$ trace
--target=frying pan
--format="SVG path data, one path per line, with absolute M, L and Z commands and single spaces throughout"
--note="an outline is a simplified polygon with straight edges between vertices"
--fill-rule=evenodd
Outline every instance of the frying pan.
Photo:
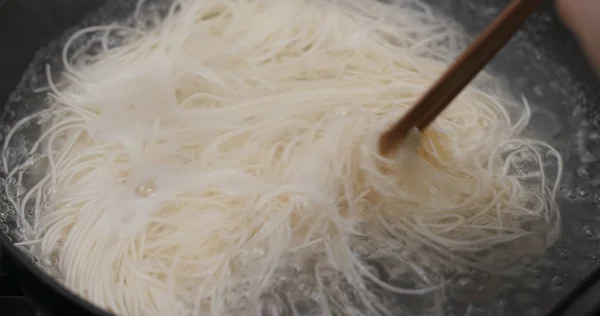
M 546 252 L 541 258 L 523 258 L 523 264 L 530 267 L 524 275 L 517 277 L 504 277 L 475 272 L 449 280 L 446 315 L 574 316 L 600 315 L 600 270 L 595 271 L 600 261 L 600 163 L 595 161 L 600 155 L 600 82 L 572 36 L 559 22 L 552 1 L 548 0 L 516 37 L 494 60 L 487 70 L 500 78 L 500 82 L 515 95 L 524 95 L 533 105 L 532 121 L 527 133 L 552 144 L 563 154 L 565 161 L 565 174 L 558 203 L 563 215 L 563 235 L 557 244 Z M 68 34 L 85 25 L 104 23 L 125 17 L 133 9 L 134 1 L 72 0 L 0 0 L 0 104 L 7 104 L 0 113 L 0 135 L 19 118 L 36 111 L 35 104 L 40 104 L 44 94 L 31 92 L 45 84 L 36 79 L 47 62 L 53 65 L 53 69 L 59 69 L 61 63 L 54 58 Z M 37 268 L 32 259 L 14 246 L 16 226 L 7 203 L 0 198 L 0 238 L 2 264 L 42 315 L 64 315 L 71 312 L 80 315 L 110 315 L 61 286 Z M 435 8 L 451 16 L 471 34 L 477 34 L 507 4 L 508 0 L 428 0 Z M 468 302 L 473 307 L 466 310 L 455 289 L 469 284 L 478 289 L 477 295 L 469 297 Z

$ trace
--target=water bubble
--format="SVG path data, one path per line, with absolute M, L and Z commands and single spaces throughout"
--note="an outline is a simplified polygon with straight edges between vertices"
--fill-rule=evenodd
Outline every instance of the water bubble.
M 456 281 L 455 288 L 457 292 L 457 293 L 464 294 L 471 294 L 477 291 L 477 285 L 475 281 L 472 278 L 464 276 L 465 277 L 461 277 Z
M 350 115 L 350 112 L 346 111 L 337 111 L 336 114 L 337 116 L 346 117 Z
M 550 88 L 555 92 L 559 92 L 562 91 L 563 88 L 561 83 L 555 80 L 554 80 L 549 83 Z
M 585 115 L 587 112 L 588 111 L 587 108 L 582 105 L 578 105 L 574 107 L 571 115 L 576 117 L 579 116 Z
M 306 297 L 310 295 L 312 291 L 314 283 L 313 279 L 310 275 L 306 274 L 302 274 L 296 278 L 295 286 L 297 291 L 303 296 Z
M 9 226 L 5 224 L 1 224 L 0 227 L 0 232 L 2 232 L 4 234 L 8 234 L 9 230 Z
M 278 297 L 272 294 L 264 294 L 259 298 L 260 304 L 260 316 L 273 316 L 284 315 L 285 311 L 285 306 Z
M 590 163 L 595 162 L 595 157 L 591 152 L 587 151 L 584 151 L 579 153 L 579 157 L 582 163 Z
M 534 290 L 538 290 L 544 288 L 546 284 L 547 280 L 543 274 L 539 273 L 535 273 L 532 278 L 525 283 L 525 287 Z
M 25 162 L 23 166 L 25 167 L 29 167 L 34 168 L 38 166 L 40 164 L 41 160 L 41 155 L 38 153 L 34 153 L 34 154 L 30 156 L 28 160 Z
M 584 225 L 583 228 L 582 228 L 585 235 L 590 236 L 590 237 L 595 235 L 595 228 L 590 225 Z
M 42 203 L 41 208 L 42 211 L 48 211 L 52 209 L 53 208 L 53 204 L 49 201 L 46 201 Z
M 312 300 L 307 299 L 297 300 L 294 304 L 293 303 L 294 309 L 298 315 L 309 316 L 321 314 L 318 312 L 319 308 L 319 307 L 318 303 Z M 280 315 L 282 314 L 277 314 Z
M 357 255 L 363 257 L 368 255 L 371 253 L 370 248 L 371 250 L 370 244 L 366 241 L 360 241 L 358 242 L 352 246 L 352 248 Z
M 546 94 L 544 93 L 543 89 L 543 85 L 539 84 L 541 85 L 536 85 L 533 89 L 533 91 L 537 96 L 542 97 Z
M 562 288 L 562 287 L 564 283 L 563 279 L 559 276 L 554 276 L 551 280 L 551 285 L 553 289 L 558 289 Z
M 526 172 L 523 170 L 519 170 L 516 175 L 519 179 L 524 180 L 530 180 L 539 178 L 541 176 L 541 172 L 539 170 L 537 171 Z
M 567 260 L 570 258 L 570 254 L 567 251 L 563 250 L 558 253 L 559 258 L 566 261 Z
M 318 268 L 320 279 L 325 286 L 328 286 L 334 283 L 337 283 L 337 273 L 334 269 L 327 267 L 323 267 L 325 268 Z
M 7 219 L 8 217 L 8 211 L 6 210 L 0 210 L 0 220 Z
M 11 215 L 10 212 L 12 209 L 10 205 L 7 202 L 3 201 L 0 200 L 0 210 L 5 211 L 10 214 L 9 215 L 9 216 Z
M 44 104 L 45 102 L 48 106 L 49 105 L 53 104 L 55 99 L 54 98 L 51 94 L 46 94 L 46 96 L 44 98 Z
M 44 198 L 49 198 L 53 196 L 56 192 L 56 189 L 52 187 L 49 187 L 44 191 L 43 196 L 44 194 Z
M 288 265 L 283 268 L 282 275 L 286 277 L 287 278 L 298 275 L 302 270 L 301 268 L 296 265 Z
M 577 187 L 576 190 L 576 194 L 580 197 L 588 197 L 590 194 L 590 190 L 589 190 L 586 188 L 581 187 Z
M 594 125 L 599 126 L 600 126 L 600 114 L 599 114 L 595 116 L 592 120 L 594 124 Z
M 26 216 L 30 217 L 34 217 L 36 213 L 36 210 L 33 208 L 28 208 L 26 211 Z
M 570 190 L 568 190 L 570 189 L 564 186 L 560 186 L 559 188 L 559 192 L 565 195 L 567 195 Z
M 51 256 L 44 258 L 41 262 L 44 266 L 48 267 L 52 267 L 56 266 L 58 262 L 58 258 L 56 256 L 52 255 Z
M 495 306 L 494 306 L 496 311 L 502 314 L 507 308 L 508 306 L 508 301 L 506 298 L 502 297 L 497 297 L 496 300 Z
M 594 193 L 594 201 L 599 202 L 600 202 L 600 191 L 598 191 Z
M 149 181 L 137 187 L 135 191 L 139 196 L 148 197 L 152 195 L 156 190 L 157 186 L 155 182 L 153 181 Z
M 591 177 L 591 173 L 588 166 L 585 165 L 578 167 L 576 170 L 577 175 L 583 179 L 590 179 Z

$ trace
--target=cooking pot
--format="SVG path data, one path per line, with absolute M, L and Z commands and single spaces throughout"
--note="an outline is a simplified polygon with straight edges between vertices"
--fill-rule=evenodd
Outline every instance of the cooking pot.
M 563 154 L 565 162 L 565 174 L 558 203 L 563 215 L 563 234 L 559 241 L 540 258 L 527 258 L 522 263 L 530 268 L 520 277 L 498 276 L 475 272 L 471 274 L 453 277 L 448 283 L 445 315 L 496 315 L 525 316 L 558 315 L 583 316 L 600 314 L 600 271 L 595 271 L 600 261 L 600 164 L 596 161 L 600 155 L 600 81 L 582 53 L 575 39 L 563 26 L 557 17 L 552 1 L 548 0 L 490 65 L 488 71 L 497 76 L 505 87 L 516 95 L 523 95 L 536 105 L 527 133 L 552 144 Z M 33 102 L 43 97 L 43 93 L 31 92 L 44 84 L 35 80 L 46 62 L 58 67 L 60 63 L 55 57 L 65 38 L 73 31 L 86 25 L 110 22 L 125 16 L 133 9 L 135 1 L 99 0 L 0 0 L 0 104 L 6 104 L 0 115 L 0 131 L 4 133 L 19 118 L 34 111 Z M 42 315 L 64 315 L 69 312 L 78 315 L 110 315 L 72 293 L 41 271 L 29 256 L 23 253 L 12 244 L 17 228 L 12 218 L 14 213 L 4 201 L 0 201 L 0 237 L 2 265 Z M 437 9 L 451 16 L 471 34 L 477 34 L 507 4 L 509 0 L 427 0 Z M 470 299 L 474 303 L 465 311 L 455 307 L 460 305 L 457 292 L 469 286 L 478 294 Z

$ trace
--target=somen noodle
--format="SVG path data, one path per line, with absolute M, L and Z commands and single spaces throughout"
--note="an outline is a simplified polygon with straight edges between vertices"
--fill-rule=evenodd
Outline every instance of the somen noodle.
M 63 52 L 64 71 L 59 79 L 47 68 L 52 103 L 49 108 L 19 121 L 4 141 L 2 162 L 10 177 L 22 179 L 35 162 L 11 163 L 8 153 L 13 136 L 33 121 L 44 120 L 48 123 L 37 141 L 27 150 L 48 168 L 28 191 L 9 201 L 17 210 L 25 244 L 70 289 L 103 308 L 120 315 L 249 315 L 262 309 L 263 315 L 302 314 L 297 304 L 287 311 L 271 308 L 278 302 L 264 303 L 266 296 L 274 300 L 289 267 L 304 271 L 307 287 L 287 288 L 287 301 L 311 300 L 321 315 L 398 315 L 373 292 L 409 295 L 436 291 L 442 284 L 435 271 L 458 266 L 494 270 L 494 264 L 479 256 L 485 251 L 537 236 L 541 248 L 550 246 L 559 234 L 560 216 L 553 202 L 562 171 L 561 155 L 545 142 L 519 137 L 529 121 L 531 110 L 525 99 L 516 103 L 490 87 L 496 82 L 490 75 L 481 75 L 424 133 L 414 132 L 394 157 L 381 157 L 376 149 L 378 135 L 415 102 L 465 44 L 467 36 L 453 23 L 438 16 L 419 0 L 399 0 L 393 3 L 359 0 L 176 0 L 162 17 L 148 13 L 142 0 L 130 22 L 82 28 L 66 42 Z M 421 277 L 414 287 L 388 281 L 373 269 L 372 260 L 392 263 Z M 354 299 L 341 299 L 347 291 L 354 292 Z

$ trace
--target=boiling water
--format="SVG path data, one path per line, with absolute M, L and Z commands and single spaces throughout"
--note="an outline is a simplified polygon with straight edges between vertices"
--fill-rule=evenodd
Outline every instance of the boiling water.
M 371 272 L 397 286 L 411 287 L 445 281 L 445 286 L 442 290 L 422 296 L 408 296 L 379 292 L 373 288 L 369 289 L 389 307 L 394 315 L 432 316 L 443 315 L 453 316 L 514 315 L 516 311 L 527 316 L 543 315 L 545 311 L 600 263 L 600 163 L 596 159 L 600 154 L 600 112 L 595 106 L 594 94 L 578 83 L 574 76 L 575 72 L 562 66 L 551 53 L 540 48 L 534 44 L 546 40 L 554 24 L 551 15 L 537 15 L 527 31 L 522 33 L 493 64 L 490 70 L 504 80 L 503 85 L 517 96 L 524 94 L 532 104 L 534 113 L 526 134 L 551 143 L 564 155 L 566 171 L 559 202 L 564 218 L 563 236 L 558 244 L 541 257 L 532 252 L 530 256 L 522 256 L 510 272 L 519 271 L 517 275 L 500 275 L 471 270 L 441 271 L 434 272 L 426 268 L 427 262 L 421 261 L 424 267 L 408 267 L 376 253 L 381 246 L 367 240 L 354 242 L 354 253 L 368 262 Z M 344 315 L 365 315 L 364 309 L 342 276 L 335 271 L 319 267 L 320 255 L 313 255 L 309 263 L 291 263 L 276 274 L 272 291 L 261 296 L 260 305 L 251 308 L 258 315 L 317 315 L 324 311 L 318 309 L 318 300 L 323 299 L 317 291 L 315 272 L 324 278 L 330 297 L 344 307 Z M 1 122 L 4 129 L 0 135 L 1 141 L 16 120 L 41 109 L 42 105 L 48 105 L 43 92 L 46 85 L 43 67 L 48 62 L 57 73 L 61 68 L 59 54 L 61 45 L 71 32 L 67 32 L 65 36 L 40 52 L 4 111 Z M 465 2 L 461 4 L 446 0 L 431 0 L 441 11 L 448 10 L 471 32 L 477 32 L 499 12 L 500 5 L 494 1 Z M 45 122 L 31 122 L 26 133 L 15 136 L 8 149 L 13 163 L 28 161 L 43 170 L 43 162 L 38 156 L 28 157 L 27 150 Z M 130 0 L 104 7 L 75 29 L 126 17 L 133 7 Z M 15 224 L 15 210 L 10 207 L 5 192 L 0 192 L 0 230 L 14 241 L 18 241 L 22 232 Z M 524 155 L 514 162 L 514 172 L 526 180 L 531 176 L 527 167 L 532 158 Z M 50 273 L 60 278 L 60 274 L 54 266 L 55 258 L 51 255 L 46 258 L 32 258 Z M 24 192 L 17 187 L 19 183 L 27 188 L 27 179 L 36 176 L 35 172 L 24 175 L 23 180 L 1 178 L 14 188 L 10 194 Z M 146 9 L 150 12 L 164 12 L 164 1 L 148 1 Z M 502 249 L 481 252 L 479 256 L 493 260 L 502 260 Z M 420 252 L 406 251 L 397 255 L 418 262 L 425 249 Z M 249 261 L 254 256 L 260 256 L 260 248 L 247 254 Z M 249 310 L 232 310 L 233 315 L 247 315 Z M 536 241 L 532 240 L 530 245 L 520 244 L 519 247 L 536 248 Z M 116 33 L 110 45 L 119 45 L 119 37 Z M 482 19 L 472 19 L 476 14 Z M 24 216 L 32 217 L 30 211 Z M 334 309 L 330 312 L 341 314 Z

